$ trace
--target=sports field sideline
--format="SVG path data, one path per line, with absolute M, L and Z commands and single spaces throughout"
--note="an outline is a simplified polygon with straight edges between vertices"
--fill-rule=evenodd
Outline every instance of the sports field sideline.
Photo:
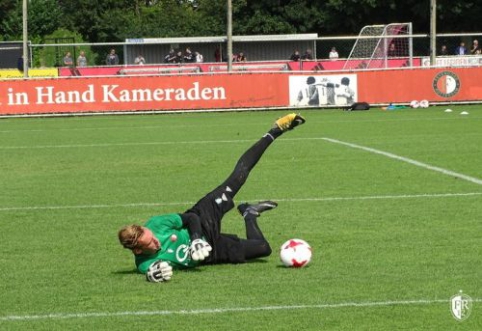
M 307 123 L 281 137 L 269 148 L 238 195 L 237 202 L 271 199 L 280 203 L 278 208 L 260 216 L 259 223 L 274 250 L 272 257 L 241 265 L 204 266 L 195 270 L 175 272 L 170 283 L 152 284 L 135 272 L 132 256 L 118 244 L 116 234 L 119 227 L 134 222 L 141 223 L 153 215 L 184 211 L 228 175 L 241 153 L 269 129 L 275 119 L 288 112 L 284 111 L 14 119 L 0 119 L 0 212 L 2 251 L 0 318 L 0 330 L 403 330 L 482 330 L 482 215 L 482 106 L 451 106 L 452 112 L 446 114 L 447 105 L 428 109 L 385 111 L 376 108 L 365 112 L 343 112 L 339 110 L 303 110 Z M 285 269 L 278 260 L 278 247 L 289 238 L 301 238 L 312 244 L 314 255 L 310 265 L 303 269 Z M 461 291 L 471 297 L 470 315 L 462 322 L 452 316 L 451 299 Z M 242 218 L 233 210 L 224 220 L 224 231 L 244 236 Z

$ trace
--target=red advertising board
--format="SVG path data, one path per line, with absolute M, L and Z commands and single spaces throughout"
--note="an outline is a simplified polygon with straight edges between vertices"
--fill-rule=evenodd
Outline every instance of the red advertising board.
M 358 101 L 362 101 L 374 104 L 409 103 L 413 100 L 427 100 L 431 102 L 480 102 L 482 98 L 482 82 L 479 77 L 482 73 L 482 67 L 472 68 L 399 69 L 367 71 L 351 71 L 323 73 L 319 72 L 313 74 L 291 75 L 289 79 L 290 91 L 290 106 L 311 106 L 315 107 L 332 106 L 346 106 Z M 315 95 L 316 90 L 316 101 L 307 97 Z
M 288 102 L 287 75 L 271 74 L 225 74 L 223 75 L 207 75 L 111 77 L 72 78 L 36 80 L 13 80 L 0 82 L 0 113 L 5 114 L 86 112 L 113 111 L 166 110 L 190 110 L 224 108 L 261 107 L 285 106 Z
M 437 68 L 428 68 L 364 71 L 347 71 L 320 73 L 298 73 L 290 72 L 268 73 L 196 74 L 190 75 L 153 76 L 75 77 L 51 79 L 11 80 L 0 81 L 0 115 L 51 113 L 137 111 L 164 110 L 168 111 L 185 110 L 232 109 L 244 108 L 345 106 L 357 101 L 364 101 L 373 104 L 408 103 L 412 100 L 420 100 L 425 99 L 431 102 L 481 101 L 482 97 L 482 82 L 479 78 L 482 73 L 482 67 L 441 69 Z M 316 100 L 308 100 L 308 95 L 316 91 Z
M 482 83 L 479 77 L 482 73 L 482 68 L 438 68 L 436 69 L 425 69 L 382 71 L 368 71 L 358 75 L 358 89 L 359 97 L 365 101 L 373 103 L 384 103 L 395 102 L 399 103 L 408 102 L 412 100 L 421 100 L 425 99 L 432 102 L 480 101 L 482 98 Z

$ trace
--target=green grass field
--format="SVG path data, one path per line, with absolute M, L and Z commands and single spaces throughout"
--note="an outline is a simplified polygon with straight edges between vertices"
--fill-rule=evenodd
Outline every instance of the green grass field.
M 279 208 L 262 215 L 258 222 L 275 250 L 271 257 L 241 265 L 204 266 L 192 271 L 176 271 L 170 283 L 152 284 L 135 272 L 132 256 L 118 244 L 116 234 L 121 226 L 135 222 L 140 223 L 157 214 L 184 211 L 228 176 L 241 153 L 259 138 L 284 111 L 124 116 L 106 116 L 0 120 L 0 221 L 1 227 L 0 330 L 482 330 L 482 106 L 454 106 L 452 113 L 444 113 L 445 106 L 419 110 L 348 112 L 329 110 L 303 110 L 307 123 L 277 140 L 264 156 L 237 197 L 237 202 L 271 199 L 279 202 Z M 302 238 L 312 245 L 314 252 L 311 264 L 303 269 L 285 269 L 279 262 L 278 247 L 289 238 Z M 469 318 L 461 322 L 452 317 L 449 299 L 461 290 L 474 300 Z M 244 221 L 234 210 L 224 217 L 224 231 L 244 236 Z M 465 109 L 470 115 L 459 115 Z

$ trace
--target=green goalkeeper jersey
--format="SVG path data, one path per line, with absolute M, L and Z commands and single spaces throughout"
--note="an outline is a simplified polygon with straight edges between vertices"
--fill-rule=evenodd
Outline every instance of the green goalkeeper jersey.
M 145 274 L 152 263 L 158 260 L 162 260 L 167 262 L 175 269 L 180 269 L 194 267 L 199 263 L 192 260 L 189 251 L 191 241 L 188 229 L 182 227 L 182 220 L 179 214 L 165 214 L 167 215 L 156 216 L 149 219 L 144 226 L 152 231 L 155 237 L 160 241 L 161 247 L 155 254 L 143 254 L 135 255 L 135 261 L 137 268 L 141 273 Z

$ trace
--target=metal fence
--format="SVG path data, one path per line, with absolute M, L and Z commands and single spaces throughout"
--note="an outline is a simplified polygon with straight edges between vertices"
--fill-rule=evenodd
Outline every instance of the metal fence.
M 340 36 L 336 37 L 321 37 L 317 39 L 316 46 L 318 59 L 326 59 L 332 47 L 336 47 L 339 54 L 340 58 L 347 58 L 349 55 L 358 37 L 356 36 Z M 469 51 L 474 40 L 480 40 L 482 43 L 482 33 L 476 33 L 452 34 L 438 34 L 436 38 L 436 46 L 437 44 L 436 56 L 444 55 L 440 51 L 442 46 L 445 45 L 449 55 L 456 55 L 456 48 L 463 42 Z M 406 36 L 413 39 L 413 57 L 421 57 L 430 56 L 430 36 L 426 34 L 417 34 Z
M 164 62 L 164 58 L 172 49 L 183 54 L 188 47 L 194 52 L 202 53 L 205 62 L 212 62 L 226 61 L 227 37 L 191 37 L 189 38 L 159 38 L 129 39 L 124 42 L 112 43 L 63 43 L 35 44 L 30 46 L 32 56 L 31 60 L 34 67 L 42 66 L 47 67 L 62 66 L 62 58 L 67 52 L 78 55 L 82 50 L 86 53 L 88 65 L 93 66 L 106 65 L 106 58 L 113 48 L 119 59 L 119 64 L 125 65 L 134 64 L 135 58 L 141 54 L 145 59 L 147 64 L 159 64 Z M 302 35 L 241 36 L 233 37 L 233 53 L 238 54 L 242 52 L 246 55 L 248 61 L 259 61 L 288 60 L 295 48 L 302 53 L 309 49 L 316 53 L 316 44 L 318 36 L 314 34 L 305 34 Z M 215 53 L 220 55 L 217 61 Z
M 204 55 L 204 62 L 216 62 L 215 53 L 218 48 L 221 53 L 221 60 L 225 60 L 226 37 L 203 37 L 201 38 L 174 38 L 134 39 L 123 42 L 109 43 L 66 43 L 30 44 L 29 49 L 31 68 L 63 66 L 62 59 L 66 52 L 70 52 L 73 56 L 74 64 L 81 51 L 86 52 L 87 66 L 100 66 L 107 65 L 106 58 L 113 48 L 119 56 L 119 65 L 126 65 L 133 64 L 136 56 L 142 54 L 145 58 L 147 64 L 160 64 L 164 62 L 164 57 L 172 48 L 183 52 L 189 46 L 193 52 L 198 51 Z M 283 61 L 289 59 L 294 50 L 299 50 L 302 55 L 308 49 L 313 50 L 313 59 L 328 59 L 331 48 L 335 47 L 341 59 L 348 57 L 359 36 L 344 36 L 322 37 L 312 34 L 308 35 L 268 36 L 249 36 L 233 38 L 233 53 L 243 52 L 247 57 L 248 61 Z M 437 55 L 442 55 L 439 50 L 444 44 L 448 51 L 448 55 L 455 55 L 456 49 L 463 41 L 469 52 L 474 40 L 478 39 L 482 40 L 482 33 L 464 33 L 462 34 L 440 34 L 436 35 Z M 426 34 L 406 35 L 402 38 L 411 38 L 412 51 L 413 57 L 421 57 L 430 56 L 430 36 Z

